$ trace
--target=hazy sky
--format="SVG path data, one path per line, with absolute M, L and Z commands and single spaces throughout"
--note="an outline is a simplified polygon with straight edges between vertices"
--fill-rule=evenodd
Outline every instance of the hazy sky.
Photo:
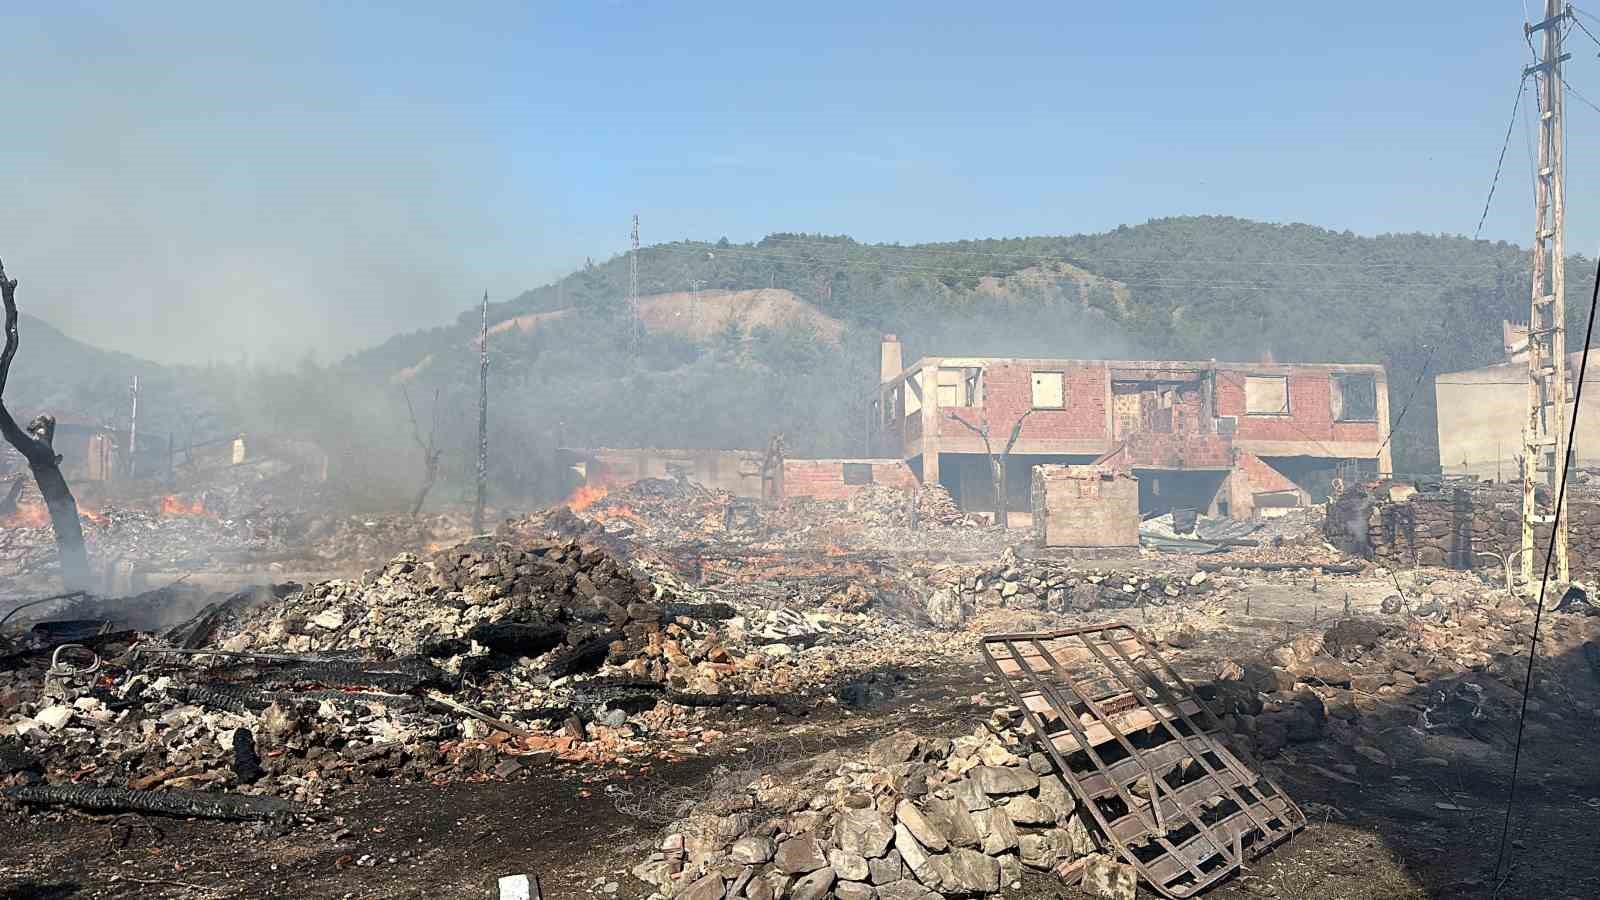
M 0 171 L 5 173 L 0 251 L 28 309 L 86 340 L 165 361 L 330 359 L 400 331 L 447 322 L 485 290 L 502 299 L 626 246 L 629 214 L 640 213 L 646 243 L 683 238 L 753 240 L 773 230 L 848 233 L 861 240 L 902 242 L 1101 230 L 1165 215 L 1218 213 L 1355 230 L 1472 233 L 1528 54 L 1521 2 L 1174 3 L 700 3 L 680 3 L 400 4 L 41 4 L 8 11 L 0 36 Z M 1600 250 L 1597 167 L 1600 112 L 1569 100 L 1569 250 Z M 1485 237 L 1527 243 L 1532 229 L 1530 132 L 1518 123 Z M 1600 47 L 1574 31 L 1569 80 L 1600 104 Z

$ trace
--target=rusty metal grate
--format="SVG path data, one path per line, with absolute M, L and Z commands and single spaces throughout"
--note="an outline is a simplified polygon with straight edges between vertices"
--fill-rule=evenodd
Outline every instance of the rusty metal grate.
M 1153 646 L 1128 625 L 1109 624 L 1056 631 L 987 636 L 982 643 L 985 660 L 1023 711 L 1029 726 L 1082 806 L 1092 815 L 1104 839 L 1163 897 L 1187 898 L 1220 880 L 1305 825 L 1304 814 L 1274 783 L 1245 766 L 1218 740 L 1219 722 Z

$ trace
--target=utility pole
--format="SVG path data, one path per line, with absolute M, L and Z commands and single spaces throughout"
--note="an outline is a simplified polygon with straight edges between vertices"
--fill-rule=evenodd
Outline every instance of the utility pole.
M 138 378 L 135 374 L 131 379 L 130 393 L 131 401 L 130 428 L 128 447 L 128 473 L 130 480 L 136 476 L 136 461 L 139 393 Z
M 639 318 L 638 299 L 638 259 L 640 244 L 639 216 L 636 212 L 632 217 L 631 244 L 629 263 L 629 278 L 628 305 L 630 313 L 630 338 L 632 354 L 636 361 L 638 356 L 640 335 L 642 324 Z
M 700 288 L 707 282 L 701 279 L 693 279 L 690 283 L 692 291 L 691 316 L 691 330 L 695 329 L 698 325 L 700 300 L 699 295 Z
M 1553 542 L 1558 581 L 1564 583 L 1569 579 L 1567 525 L 1564 474 L 1567 457 L 1567 366 L 1565 340 L 1564 277 L 1564 233 L 1563 86 L 1561 64 L 1570 56 L 1562 52 L 1562 27 L 1572 12 L 1558 0 L 1546 0 L 1544 21 L 1525 25 L 1525 34 L 1544 33 L 1539 61 L 1524 70 L 1524 75 L 1534 75 L 1539 111 L 1538 159 L 1536 181 L 1536 224 L 1532 258 L 1532 291 L 1528 338 L 1529 394 L 1527 418 L 1524 429 L 1522 546 L 1521 567 L 1525 583 L 1534 584 L 1535 525 L 1554 522 Z M 1541 481 L 1554 491 L 1556 506 L 1551 516 L 1540 516 L 1536 500 L 1536 485 Z
M 476 495 L 472 523 L 472 534 L 483 533 L 487 474 L 488 438 L 488 395 L 487 390 L 489 367 L 487 305 L 487 291 L 482 300 L 482 324 L 479 342 L 480 358 L 480 388 L 478 426 L 478 448 L 476 478 Z

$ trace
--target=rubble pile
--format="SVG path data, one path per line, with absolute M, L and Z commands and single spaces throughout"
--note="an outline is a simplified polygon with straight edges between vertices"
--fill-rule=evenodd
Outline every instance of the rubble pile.
M 217 599 L 177 627 L 157 636 L 92 621 L 87 629 L 59 631 L 79 623 L 38 623 L 30 645 L 0 660 L 0 779 L 24 786 L 71 776 L 76 784 L 118 790 L 233 788 L 314 804 L 337 785 L 379 778 L 417 780 L 478 774 L 511 775 L 530 757 L 596 760 L 669 749 L 644 737 L 660 731 L 688 737 L 686 726 L 708 709 L 750 704 L 788 707 L 789 700 L 748 690 L 768 656 L 735 654 L 722 643 L 718 628 L 736 612 L 725 604 L 684 604 L 596 550 L 558 542 L 524 546 L 479 539 L 423 558 L 405 553 L 360 580 L 332 581 L 301 589 Z
M 1050 871 L 1093 859 L 1096 868 L 1118 867 L 1100 855 L 1065 786 L 1044 754 L 1031 751 L 1005 717 L 997 715 L 994 730 L 983 726 L 953 740 L 899 732 L 878 740 L 863 754 L 828 754 L 801 771 L 751 772 L 749 780 L 698 803 L 668 829 L 657 850 L 631 872 L 656 890 L 654 897 L 824 900 L 832 896 L 841 900 L 921 900 L 928 897 L 990 895 L 1018 886 L 1025 870 Z
M 942 484 L 935 483 L 922 486 L 917 495 L 917 518 L 923 525 L 946 528 L 977 525 L 976 519 L 963 512 L 950 493 Z
M 601 524 L 607 533 L 654 546 L 668 546 L 694 540 L 714 540 L 727 543 L 741 543 L 759 539 L 765 533 L 758 502 L 736 496 L 727 490 L 709 489 L 686 479 L 647 478 L 609 491 L 586 507 L 575 511 L 585 518 Z
M 1424 586 L 1425 592 L 1411 597 L 1393 596 L 1383 604 L 1392 617 L 1375 619 L 1345 618 L 1326 628 L 1302 632 L 1260 659 L 1224 662 L 1214 683 L 1201 689 L 1202 696 L 1219 703 L 1261 757 L 1276 756 L 1288 744 L 1329 739 L 1380 765 L 1438 760 L 1451 754 L 1440 739 L 1464 739 L 1506 747 L 1514 736 L 1534 612 L 1525 601 L 1483 586 L 1464 590 L 1458 579 L 1444 578 Z M 1541 631 L 1541 665 L 1530 702 L 1529 730 L 1550 729 L 1553 723 L 1593 728 L 1600 712 L 1593 700 L 1592 681 L 1600 672 L 1588 658 L 1600 659 L 1600 608 L 1574 601 L 1565 612 L 1547 612 Z
M 926 615 L 937 626 L 948 629 L 962 628 L 977 610 L 1000 608 L 1065 613 L 1189 603 L 1216 593 L 1220 579 L 1204 571 L 1187 574 L 1152 572 L 1121 572 L 1114 569 L 1082 568 L 1055 559 L 1020 559 L 1009 549 L 994 563 L 983 565 L 956 565 L 939 567 L 928 581 Z

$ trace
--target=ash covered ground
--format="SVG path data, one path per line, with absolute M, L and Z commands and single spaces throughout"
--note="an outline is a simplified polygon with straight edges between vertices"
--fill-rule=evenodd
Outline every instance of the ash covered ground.
M 1207 890 L 1214 897 L 1595 896 L 1600 886 L 1591 840 L 1599 811 L 1600 619 L 1581 597 L 1543 615 L 1507 864 L 1493 877 L 1535 613 L 1495 572 L 1382 568 L 1325 545 L 1314 515 L 1205 556 L 1148 550 L 1126 559 L 1078 560 L 1037 552 L 1026 533 L 981 526 L 934 492 L 865 491 L 849 501 L 764 506 L 681 481 L 652 481 L 500 523 L 491 534 L 469 535 L 462 519 L 309 515 L 298 505 L 179 498 L 88 518 L 95 557 L 142 559 L 140 589 L 69 597 L 18 610 L 0 628 L 0 831 L 6 845 L 0 897 L 498 897 L 500 876 L 535 875 L 545 896 L 751 898 L 1117 895 L 1131 883 L 1101 825 L 1058 775 L 1016 700 L 979 652 L 983 636 L 1125 622 L 1182 675 L 1239 764 L 1274 781 L 1304 815 L 1304 826 Z M 5 531 L 7 596 L 43 595 L 50 576 L 48 530 Z M 1133 806 L 1164 790 L 1149 780 Z

